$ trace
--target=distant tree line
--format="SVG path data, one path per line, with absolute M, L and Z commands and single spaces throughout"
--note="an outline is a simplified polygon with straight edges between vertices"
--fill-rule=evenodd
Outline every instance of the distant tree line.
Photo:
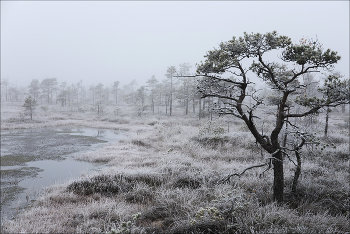
M 210 110 L 210 104 L 213 99 L 202 99 L 197 91 L 197 81 L 195 77 L 190 75 L 190 64 L 184 63 L 177 68 L 173 66 L 168 67 L 162 79 L 158 79 L 153 75 L 146 81 L 146 85 L 138 86 L 137 82 L 134 78 L 129 84 L 120 87 L 120 81 L 116 80 L 107 85 L 99 83 L 88 86 L 84 85 L 82 80 L 77 83 L 69 84 L 65 81 L 59 82 L 57 78 L 46 78 L 41 81 L 37 79 L 33 79 L 28 86 L 24 88 L 11 85 L 8 79 L 3 79 L 1 83 L 2 94 L 1 92 L 2 101 L 13 102 L 23 102 L 30 96 L 32 100 L 35 100 L 36 104 L 41 106 L 54 105 L 59 105 L 63 107 L 80 107 L 84 104 L 89 104 L 91 108 L 101 113 L 104 106 L 111 105 L 131 105 L 135 107 L 136 111 L 139 116 L 146 110 L 154 114 L 158 114 L 173 115 L 175 110 L 186 115 L 190 113 L 199 113 L 200 117 L 204 117 Z
M 146 111 L 153 114 L 163 114 L 171 116 L 174 112 L 186 115 L 190 113 L 196 113 L 199 118 L 212 118 L 214 106 L 221 103 L 219 97 L 208 96 L 203 98 L 198 91 L 199 78 L 190 73 L 191 64 L 183 63 L 178 66 L 180 67 L 170 66 L 166 69 L 163 79 L 158 79 L 153 75 L 146 81 L 146 85 L 138 86 L 137 82 L 134 78 L 129 84 L 120 87 L 120 81 L 116 80 L 107 85 L 101 83 L 85 86 L 82 80 L 76 83 L 69 84 L 65 81 L 59 82 L 57 78 L 46 78 L 41 81 L 37 79 L 33 79 L 27 87 L 17 87 L 17 85 L 11 85 L 8 79 L 1 80 L 1 95 L 2 101 L 13 102 L 23 102 L 30 96 L 33 101 L 39 106 L 56 105 L 74 107 L 83 111 L 86 106 L 90 106 L 89 110 L 93 110 L 100 114 L 102 113 L 105 106 L 114 105 L 120 106 L 127 105 L 135 106 L 136 115 L 140 116 Z M 303 82 L 305 86 L 304 93 L 308 96 L 315 96 L 319 97 L 325 94 L 316 88 L 320 87 L 326 90 L 330 90 L 332 84 L 326 76 L 324 77 L 325 83 L 321 85 L 319 81 L 315 80 L 315 76 L 309 73 L 304 75 Z M 267 85 L 262 92 L 261 90 L 260 95 L 266 96 L 265 105 L 274 105 L 279 102 L 282 94 L 281 91 L 272 88 Z M 343 77 L 339 72 L 335 72 L 331 74 L 333 82 Z M 246 90 L 250 99 L 244 101 L 252 103 L 254 88 Z M 307 117 L 312 121 L 316 115 L 311 115 Z M 327 117 L 331 110 L 330 106 L 327 110 Z M 345 112 L 345 105 L 342 105 L 342 112 Z M 298 108 L 303 108 L 300 104 Z

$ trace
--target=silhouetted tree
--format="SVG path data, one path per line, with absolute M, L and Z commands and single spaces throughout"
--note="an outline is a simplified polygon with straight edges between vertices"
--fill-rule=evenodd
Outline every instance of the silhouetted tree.
M 35 108 L 37 105 L 35 98 L 34 100 L 30 95 L 29 97 L 25 99 L 25 104 L 24 102 L 23 108 L 24 106 L 26 110 L 30 116 L 31 121 L 32 119 L 33 113 Z
M 40 93 L 40 83 L 37 79 L 33 79 L 30 84 L 29 87 L 29 94 L 31 94 L 35 100 L 39 97 Z
M 155 77 L 154 74 L 150 79 L 145 82 L 148 84 L 149 90 L 149 97 L 151 105 L 151 109 L 154 114 L 155 104 L 155 99 L 157 92 L 156 85 L 157 87 L 158 81 Z
M 4 79 L 1 81 L 1 85 L 5 87 L 5 100 L 8 101 L 8 89 L 9 83 L 8 79 Z
M 115 96 L 115 103 L 118 104 L 118 87 L 120 82 L 119 81 L 115 81 L 113 85 L 113 93 Z
M 349 79 L 347 80 L 341 80 L 341 75 L 338 73 L 333 73 L 332 75 L 328 75 L 324 81 L 324 87 L 320 88 L 319 91 L 321 91 L 323 95 L 323 99 L 318 99 L 317 101 L 324 103 L 326 103 L 324 105 L 326 109 L 326 119 L 324 135 L 327 137 L 328 133 L 328 127 L 329 115 L 331 111 L 331 107 L 335 107 L 339 105 L 343 105 L 349 103 Z M 309 104 L 313 104 L 314 100 Z M 306 106 L 309 103 L 305 103 Z
M 57 84 L 57 78 L 46 78 L 41 82 L 40 87 L 42 88 L 44 96 L 45 94 L 47 98 L 47 103 L 50 104 L 51 104 L 53 91 Z
M 175 66 L 170 66 L 169 68 L 168 66 L 167 72 L 165 76 L 167 77 L 169 81 L 169 85 L 170 85 L 168 90 L 169 92 L 169 113 L 170 117 L 172 115 L 173 107 L 173 94 L 175 90 L 174 88 L 175 84 L 176 69 Z
M 182 101 L 182 104 L 185 108 L 185 113 L 187 116 L 189 107 L 190 93 L 191 77 L 187 76 L 189 73 L 191 67 L 190 64 L 186 63 L 182 63 L 184 64 L 180 64 L 179 69 L 178 76 L 179 76 L 182 83 L 182 84 L 179 90 L 179 94 L 178 98 Z
M 275 32 L 264 34 L 250 34 L 244 33 L 244 36 L 220 43 L 219 48 L 207 52 L 205 61 L 200 63 L 197 67 L 197 75 L 202 77 L 198 89 L 203 97 L 216 97 L 220 105 L 216 102 L 213 109 L 222 115 L 231 115 L 243 121 L 255 138 L 257 143 L 270 154 L 267 162 L 263 164 L 251 167 L 251 168 L 267 166 L 268 170 L 273 164 L 274 177 L 273 188 L 273 198 L 279 203 L 283 203 L 284 185 L 283 155 L 289 156 L 290 152 L 295 152 L 297 157 L 300 149 L 310 137 L 302 131 L 295 125 L 290 135 L 294 134 L 296 142 L 299 138 L 299 143 L 290 146 L 289 151 L 281 146 L 279 136 L 283 127 L 291 118 L 302 117 L 315 113 L 325 106 L 337 102 L 337 99 L 331 99 L 327 102 L 309 102 L 308 108 L 303 113 L 295 113 L 288 102 L 291 98 L 291 94 L 301 94 L 304 88 L 300 81 L 303 75 L 321 69 L 329 70 L 340 58 L 337 53 L 329 49 L 324 50 L 318 41 L 303 41 L 299 44 L 293 44 L 290 38 L 286 36 L 280 36 Z M 248 87 L 253 85 L 248 76 L 252 73 L 282 94 L 276 105 L 276 112 L 272 114 L 276 121 L 270 134 L 259 132 L 257 124 L 258 117 L 255 113 L 264 102 L 264 98 L 252 91 L 247 94 Z M 265 60 L 265 54 L 275 50 L 281 51 L 279 58 L 282 62 L 269 62 Z M 252 104 L 245 99 L 251 96 Z M 226 179 L 234 175 L 240 176 L 242 174 L 231 174 Z M 246 66 L 246 62 L 251 62 L 250 66 Z M 228 76 L 234 75 L 233 79 Z

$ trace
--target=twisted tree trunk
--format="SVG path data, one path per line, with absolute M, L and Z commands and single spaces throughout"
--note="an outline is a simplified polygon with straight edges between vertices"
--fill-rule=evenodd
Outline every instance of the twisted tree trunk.
M 277 158 L 273 160 L 274 179 L 273 188 L 273 196 L 274 200 L 281 204 L 283 203 L 284 185 L 284 180 L 283 161 L 282 152 L 280 151 L 277 153 L 276 153 L 274 157 Z

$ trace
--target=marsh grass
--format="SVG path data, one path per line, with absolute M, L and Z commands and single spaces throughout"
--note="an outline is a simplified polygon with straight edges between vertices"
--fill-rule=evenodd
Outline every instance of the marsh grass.
M 11 114 L 17 113 L 13 107 L 11 111 L 1 110 L 7 118 L 2 119 L 1 129 L 10 129 L 54 126 L 75 125 L 127 130 L 127 138 L 90 152 L 84 152 L 76 156 L 77 159 L 93 162 L 106 162 L 109 166 L 100 172 L 75 178 L 66 183 L 53 185 L 29 208 L 12 220 L 3 220 L 1 233 L 174 233 L 350 233 L 349 220 L 349 174 L 348 133 L 339 127 L 340 119 L 329 124 L 333 130 L 328 138 L 322 138 L 322 128 L 317 133 L 325 145 L 333 143 L 336 147 L 315 148 L 311 153 L 305 149 L 303 155 L 302 174 L 295 195 L 290 189 L 295 166 L 285 159 L 285 205 L 279 206 L 272 201 L 272 190 L 273 174 L 271 169 L 262 176 L 258 175 L 266 168 L 259 168 L 247 171 L 241 178 L 233 177 L 225 183 L 220 183 L 220 179 L 231 173 L 239 173 L 249 166 L 261 163 L 266 156 L 256 144 L 253 138 L 240 122 L 217 121 L 217 127 L 225 131 L 202 133 L 200 129 L 206 128 L 207 120 L 197 120 L 196 116 L 175 117 L 157 116 L 147 113 L 141 118 L 132 117 L 131 110 L 126 108 L 116 116 L 109 114 L 100 117 L 88 112 L 70 112 L 70 116 L 64 112 L 55 112 L 36 113 L 37 122 L 9 121 Z M 264 127 L 268 127 L 270 123 L 266 119 Z M 318 118 L 318 124 L 322 124 L 322 118 Z M 229 123 L 229 132 L 224 124 Z

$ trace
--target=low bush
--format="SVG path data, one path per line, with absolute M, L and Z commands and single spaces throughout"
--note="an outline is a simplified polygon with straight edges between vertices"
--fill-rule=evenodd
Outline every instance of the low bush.
M 149 147 L 151 146 L 143 141 L 139 140 L 132 140 L 131 143 L 138 146 L 145 147 Z
M 76 181 L 67 186 L 67 191 L 75 193 L 81 195 L 91 195 L 96 193 L 100 194 L 104 196 L 113 196 L 118 194 L 122 192 L 126 192 L 132 189 L 133 184 L 123 181 L 122 177 L 118 176 L 99 175 L 85 180 L 80 181 Z
M 214 149 L 218 149 L 223 147 L 227 144 L 228 146 L 232 148 L 238 145 L 239 143 L 240 142 L 236 139 L 228 136 L 217 135 L 213 135 L 215 136 L 202 136 L 192 137 L 191 140 L 199 143 L 199 144 L 208 148 Z
M 200 187 L 202 183 L 201 181 L 195 178 L 185 177 L 181 177 L 177 179 L 176 180 L 173 184 L 174 187 L 177 188 L 185 188 L 196 189 Z

